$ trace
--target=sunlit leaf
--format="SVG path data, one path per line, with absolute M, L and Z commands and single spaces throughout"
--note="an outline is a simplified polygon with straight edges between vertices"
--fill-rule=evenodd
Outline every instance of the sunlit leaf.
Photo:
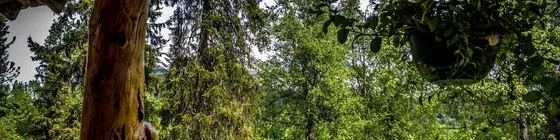
M 459 37 L 459 35 L 457 34 L 455 35 L 451 38 L 447 40 L 447 46 L 451 46 L 453 44 L 457 41 L 458 41 Z
M 539 22 L 534 25 L 537 29 L 542 30 L 546 29 L 545 28 L 545 23 L 541 21 L 542 22 Z
M 430 31 L 434 32 L 437 27 L 437 18 L 433 17 L 429 17 L 428 19 L 427 17 L 427 22 L 429 26 L 430 30 Z

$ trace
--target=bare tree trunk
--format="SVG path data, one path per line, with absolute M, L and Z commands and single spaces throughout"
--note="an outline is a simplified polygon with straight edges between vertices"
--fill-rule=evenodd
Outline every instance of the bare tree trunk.
M 96 0 L 90 20 L 89 31 L 89 43 L 85 84 L 85 88 L 81 120 L 81 139 L 85 140 L 94 139 L 124 139 L 128 140 L 135 139 L 157 139 L 157 134 L 155 137 L 155 130 L 148 123 L 144 123 L 143 97 L 144 89 L 144 50 L 149 0 Z

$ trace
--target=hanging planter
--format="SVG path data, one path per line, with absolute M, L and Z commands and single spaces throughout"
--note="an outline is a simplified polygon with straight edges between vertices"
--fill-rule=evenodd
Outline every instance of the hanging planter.
M 447 40 L 436 41 L 436 35 L 430 32 L 412 31 L 410 34 L 409 38 L 412 56 L 414 62 L 419 72 L 424 79 L 435 84 L 446 85 L 464 85 L 473 84 L 478 82 L 486 77 L 493 66 L 497 55 L 497 44 L 491 46 L 485 36 L 473 36 L 468 43 L 464 41 L 458 41 L 450 45 L 447 44 Z
M 323 26 L 323 32 L 327 32 L 331 23 L 339 27 L 338 36 L 339 43 L 345 43 L 349 37 L 356 41 L 360 37 L 370 37 L 369 50 L 373 53 L 378 53 L 382 47 L 383 42 L 389 42 L 394 46 L 398 47 L 410 44 L 413 59 L 418 71 L 426 81 L 441 85 L 465 85 L 477 83 L 486 77 L 493 66 L 499 50 L 506 50 L 512 52 L 517 52 L 517 50 L 500 49 L 501 33 L 509 40 L 517 40 L 525 32 L 532 29 L 545 29 L 544 19 L 550 11 L 557 11 L 559 7 L 549 1 L 535 0 L 510 0 L 506 2 L 496 2 L 481 0 L 451 1 L 435 0 L 394 0 L 375 2 L 371 6 L 374 12 L 365 19 L 352 19 L 352 16 L 344 16 L 344 10 L 331 7 L 336 1 L 325 0 L 310 11 L 319 15 L 329 12 L 329 18 Z M 533 40 L 525 40 L 526 43 Z

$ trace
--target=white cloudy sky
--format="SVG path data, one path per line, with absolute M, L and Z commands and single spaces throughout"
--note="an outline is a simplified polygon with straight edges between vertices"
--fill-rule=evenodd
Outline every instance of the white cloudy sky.
M 27 39 L 30 35 L 38 44 L 43 44 L 45 39 L 48 35 L 48 31 L 56 16 L 47 6 L 36 7 L 22 10 L 19 14 L 17 20 L 8 22 L 10 34 L 7 37 L 17 36 L 15 43 L 8 49 L 10 55 L 9 60 L 15 62 L 21 69 L 21 73 L 16 80 L 20 81 L 26 81 L 33 80 L 36 73 L 35 69 L 38 65 L 38 63 L 31 60 L 32 53 L 27 46 Z M 168 7 L 163 9 L 163 16 L 157 21 L 160 22 L 166 21 L 173 12 L 173 8 Z M 262 9 L 267 5 L 271 5 L 275 4 L 274 0 L 263 0 L 260 5 Z M 260 59 L 266 58 L 266 55 L 262 54 L 255 50 L 253 52 L 256 57 Z M 359 0 L 362 4 L 360 9 L 364 10 L 369 0 Z M 163 29 L 162 34 L 166 37 L 170 33 L 168 29 Z

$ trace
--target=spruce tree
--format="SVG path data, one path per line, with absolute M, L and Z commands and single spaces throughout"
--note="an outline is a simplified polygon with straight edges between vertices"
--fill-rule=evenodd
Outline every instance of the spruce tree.
M 362 130 L 363 120 L 359 118 L 361 108 L 359 104 L 360 98 L 352 92 L 351 75 L 351 70 L 345 65 L 349 57 L 349 46 L 337 43 L 336 32 L 322 33 L 323 24 L 308 20 L 313 14 L 306 12 L 306 6 L 313 1 L 286 1 L 279 4 L 279 21 L 273 27 L 271 31 L 276 41 L 273 46 L 274 54 L 269 56 L 270 60 L 260 63 L 258 72 L 264 95 L 264 109 L 258 130 L 259 134 L 266 139 L 362 139 L 358 133 Z
M 253 129 L 253 116 L 259 103 L 259 94 L 256 79 L 247 71 L 251 66 L 252 57 L 250 55 L 252 45 L 261 46 L 265 43 L 262 28 L 264 22 L 262 17 L 263 12 L 259 9 L 257 0 L 230 1 L 226 0 L 197 0 L 193 1 L 173 1 L 169 3 L 177 8 L 170 20 L 171 38 L 170 51 L 168 55 L 170 62 L 170 67 L 165 80 L 167 90 L 163 93 L 164 107 L 162 124 L 165 129 L 160 131 L 165 139 L 250 139 L 254 138 Z
M 15 36 L 11 39 L 6 36 L 10 33 L 8 30 L 9 26 L 7 24 L 8 20 L 6 19 L 2 16 L 0 16 L 0 85 L 4 85 L 7 84 L 16 78 L 19 74 L 19 67 L 15 66 L 14 62 L 8 60 L 9 55 L 7 50 L 14 42 L 16 38 Z
M 15 139 L 17 135 L 17 130 L 13 124 L 14 122 L 9 118 L 13 117 L 15 108 L 13 98 L 15 97 L 10 97 L 10 85 L 13 81 L 19 74 L 19 67 L 15 66 L 14 62 L 8 60 L 9 54 L 7 49 L 13 44 L 16 38 L 14 37 L 10 39 L 7 35 L 9 34 L 8 28 L 10 27 L 7 24 L 8 20 L 4 16 L 0 16 L 0 123 L 7 125 L 0 126 L 0 135 Z
M 38 109 L 40 115 L 35 118 L 35 124 L 39 125 L 41 129 L 39 133 L 34 138 L 47 139 L 79 139 L 79 121 L 81 109 L 84 71 L 85 56 L 88 39 L 88 28 L 89 14 L 91 3 L 86 1 L 69 1 L 66 8 L 55 21 L 49 31 L 49 36 L 45 39 L 45 43 L 41 45 L 28 38 L 28 46 L 35 55 L 32 58 L 33 61 L 38 61 L 39 65 L 36 69 L 38 74 L 35 76 L 38 83 L 34 89 L 36 96 L 34 104 Z

